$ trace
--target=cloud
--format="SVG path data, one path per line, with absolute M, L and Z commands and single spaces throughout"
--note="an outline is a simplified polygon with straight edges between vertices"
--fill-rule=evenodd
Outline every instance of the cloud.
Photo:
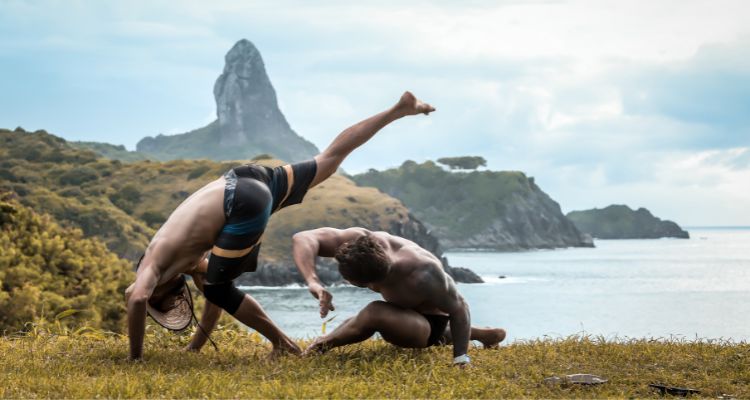
M 745 21 L 749 6 L 743 1 L 586 2 L 580 1 L 360 2 L 354 5 L 347 3 L 183 1 L 178 8 L 170 1 L 112 3 L 4 2 L 0 4 L 0 57 L 5 92 L 14 94 L 0 101 L 0 126 L 44 128 L 73 140 L 101 140 L 133 146 L 142 136 L 201 127 L 214 112 L 212 86 L 223 65 L 223 56 L 237 39 L 248 38 L 260 49 L 283 111 L 294 130 L 323 149 L 340 130 L 391 105 L 406 88 L 438 107 L 436 114 L 400 121 L 390 126 L 345 162 L 344 168 L 353 172 L 398 165 L 406 159 L 422 160 L 462 154 L 484 155 L 492 169 L 525 170 L 568 210 L 625 201 L 693 218 L 691 222 L 741 220 L 750 225 L 750 212 L 722 202 L 718 194 L 737 201 L 744 198 L 736 189 L 747 176 L 750 140 L 750 29 Z M 682 204 L 687 200 L 702 207 L 698 214 Z
M 717 147 L 728 147 L 750 143 L 750 37 L 745 37 L 732 43 L 706 45 L 692 58 L 682 62 L 636 71 L 631 78 L 623 82 L 623 103 L 627 113 L 639 115 L 659 115 L 688 123 L 713 127 L 713 136 L 706 138 L 698 138 L 700 146 L 713 145 Z

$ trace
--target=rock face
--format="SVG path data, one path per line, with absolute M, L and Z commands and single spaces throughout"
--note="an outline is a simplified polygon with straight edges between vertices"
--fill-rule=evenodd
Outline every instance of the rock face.
M 625 205 L 611 205 L 605 208 L 570 212 L 567 215 L 581 231 L 586 232 L 596 238 L 605 239 L 653 239 L 666 237 L 681 238 L 689 239 L 689 233 L 680 228 L 675 222 L 660 219 L 654 216 L 645 207 L 634 210 Z
M 138 151 L 162 160 L 185 158 L 207 158 L 216 160 L 249 159 L 256 155 L 266 153 L 290 162 L 299 161 L 310 158 L 318 153 L 318 149 L 311 143 L 298 135 L 293 131 L 278 107 L 276 93 L 269 79 L 260 53 L 250 41 L 243 39 L 236 43 L 226 55 L 224 71 L 218 78 L 214 86 L 214 92 L 217 108 L 217 120 L 202 128 L 183 134 L 168 136 L 146 137 L 137 144 Z
M 510 171 L 497 172 L 493 171 L 453 172 L 446 171 L 431 161 L 420 164 L 408 160 L 401 167 L 384 171 L 371 170 L 352 178 L 360 185 L 376 187 L 384 192 L 401 200 L 431 231 L 445 248 L 454 249 L 468 248 L 507 251 L 541 248 L 574 247 L 593 247 L 590 236 L 583 234 L 562 213 L 559 205 L 538 187 L 532 178 L 527 178 L 522 172 Z

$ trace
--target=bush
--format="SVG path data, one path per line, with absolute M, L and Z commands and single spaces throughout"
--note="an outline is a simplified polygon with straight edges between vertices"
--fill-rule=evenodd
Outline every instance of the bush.
M 153 227 L 161 224 L 166 221 L 166 217 L 162 213 L 158 211 L 154 211 L 150 210 L 145 212 L 141 215 L 141 219 L 149 225 Z
M 64 185 L 79 186 L 84 183 L 98 179 L 99 175 L 97 171 L 90 167 L 86 166 L 77 166 L 79 167 L 74 167 L 60 175 L 59 180 L 59 184 Z
M 0 331 L 22 331 L 26 322 L 37 320 L 51 320 L 60 312 L 71 309 L 86 310 L 83 314 L 92 326 L 117 331 L 121 330 L 125 310 L 122 294 L 133 276 L 128 263 L 110 252 L 103 243 L 96 239 L 84 239 L 80 230 L 61 227 L 48 216 L 38 214 L 14 200 L 7 194 L 0 194 L 0 246 L 3 250 L 0 258 Z M 71 318 L 67 323 L 73 323 L 76 318 Z
M 206 165 L 201 165 L 191 170 L 187 177 L 187 180 L 192 180 L 200 177 L 205 174 L 205 173 L 211 169 L 210 166 Z
M 141 191 L 133 184 L 127 184 L 115 193 L 109 197 L 111 202 L 116 206 L 127 213 L 132 213 L 134 208 L 141 200 Z

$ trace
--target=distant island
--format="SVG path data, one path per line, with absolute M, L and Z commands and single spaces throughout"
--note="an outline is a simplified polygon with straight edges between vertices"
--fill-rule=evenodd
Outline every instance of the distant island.
M 438 159 L 440 163 L 450 167 L 450 172 L 430 160 L 420 164 L 413 161 L 406 161 L 400 167 L 381 171 L 372 169 L 365 173 L 356 175 L 351 178 L 361 186 L 371 186 L 399 199 L 438 237 L 446 249 L 485 249 L 499 251 L 515 251 L 528 249 L 574 247 L 593 247 L 591 238 L 579 231 L 576 227 L 562 212 L 559 205 L 538 187 L 532 178 L 519 171 L 479 171 L 473 170 L 486 164 L 481 157 L 464 156 Z
M 625 205 L 611 205 L 602 209 L 593 209 L 571 212 L 566 215 L 580 230 L 600 239 L 652 239 L 668 237 L 689 239 L 689 233 L 674 222 L 657 218 L 648 210 L 644 208 L 634 210 Z

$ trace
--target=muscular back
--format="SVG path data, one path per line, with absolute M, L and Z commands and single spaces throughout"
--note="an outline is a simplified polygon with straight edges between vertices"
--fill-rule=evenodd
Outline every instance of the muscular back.
M 423 313 L 432 314 L 448 314 L 442 306 L 446 299 L 457 295 L 454 282 L 444 271 L 442 264 L 438 258 L 412 241 L 383 232 L 373 232 L 372 236 L 383 243 L 391 262 L 389 273 L 383 281 L 372 285 L 371 289 L 380 292 L 385 300 L 394 304 Z
M 442 264 L 438 258 L 412 241 L 384 232 L 372 232 L 363 228 L 350 228 L 342 230 L 333 228 L 321 228 L 297 233 L 293 239 L 293 250 L 295 261 L 306 280 L 314 280 L 314 256 L 333 257 L 337 249 L 345 243 L 368 234 L 382 246 L 389 259 L 389 271 L 385 278 L 379 282 L 369 283 L 366 287 L 381 294 L 385 300 L 402 307 L 425 313 L 448 314 L 463 301 L 457 291 L 453 280 L 444 272 Z
M 179 273 L 185 272 L 197 264 L 211 248 L 216 237 L 224 224 L 225 220 L 223 209 L 223 201 L 225 182 L 223 177 L 213 181 L 197 191 L 185 200 L 176 208 L 154 236 L 147 249 L 142 262 L 142 267 L 151 266 L 160 277 L 159 283 L 163 283 Z

